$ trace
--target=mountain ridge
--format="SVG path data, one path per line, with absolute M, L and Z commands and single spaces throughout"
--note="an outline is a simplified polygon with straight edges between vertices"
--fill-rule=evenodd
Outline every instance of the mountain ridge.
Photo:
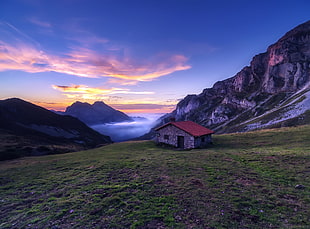
M 249 65 L 245 67 L 234 76 L 221 81 L 216 82 L 213 87 L 204 89 L 199 95 L 188 95 L 178 103 L 175 110 L 166 116 L 162 117 L 161 124 L 169 121 L 169 117 L 173 116 L 178 121 L 189 120 L 194 121 L 214 130 L 218 133 L 225 133 L 252 130 L 254 129 L 240 124 L 265 114 L 280 104 L 283 104 L 292 97 L 296 96 L 301 100 L 297 95 L 304 91 L 301 96 L 306 97 L 307 101 L 310 96 L 307 92 L 310 86 L 310 20 L 300 25 L 289 31 L 275 43 L 269 46 L 266 52 L 254 56 Z M 308 114 L 306 111 L 310 109 L 310 104 L 305 111 L 306 120 L 308 120 Z M 232 120 L 237 121 L 239 117 L 239 122 L 230 125 Z M 261 127 L 258 122 L 257 129 Z
M 109 136 L 105 136 L 95 131 L 76 118 L 66 115 L 59 115 L 44 108 L 18 98 L 9 98 L 11 99 L 0 100 L 0 131 L 1 135 L 0 154 L 0 159 L 8 159 L 21 156 L 36 155 L 59 153 L 81 150 L 95 147 L 102 144 L 107 144 L 112 142 Z
M 70 115 L 79 119 L 83 122 L 90 126 L 91 125 L 102 124 L 116 122 L 132 121 L 132 119 L 126 114 L 113 108 L 106 104 L 102 101 L 97 101 L 92 104 L 77 101 L 68 107 L 66 109 L 64 113 L 63 111 L 63 114 L 68 115 Z

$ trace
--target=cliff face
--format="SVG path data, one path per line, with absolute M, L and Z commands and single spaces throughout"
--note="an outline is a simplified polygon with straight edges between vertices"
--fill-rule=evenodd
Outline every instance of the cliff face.
M 245 131 L 248 127 L 241 125 L 252 119 L 263 115 L 280 106 L 288 105 L 290 100 L 297 92 L 305 99 L 310 86 L 310 20 L 285 34 L 279 41 L 269 47 L 266 52 L 255 56 L 251 61 L 250 66 L 244 67 L 241 71 L 231 78 L 215 83 L 212 88 L 208 88 L 198 95 L 189 95 L 179 102 L 176 108 L 170 116 L 174 116 L 178 120 L 191 120 L 216 130 L 220 133 L 238 131 Z M 303 104 L 304 111 L 309 110 L 310 107 L 306 108 Z

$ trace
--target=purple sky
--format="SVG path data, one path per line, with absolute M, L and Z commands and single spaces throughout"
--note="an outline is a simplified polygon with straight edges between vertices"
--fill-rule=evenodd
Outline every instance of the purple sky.
M 102 101 L 128 113 L 135 112 L 161 113 L 171 111 L 179 100 L 188 94 L 199 94 L 204 88 L 211 87 L 217 81 L 233 76 L 245 66 L 249 64 L 253 56 L 266 50 L 268 46 L 275 42 L 289 30 L 310 19 L 310 1 L 306 0 L 283 1 L 263 0 L 259 1 L 237 0 L 138 0 L 0 0 L 0 99 L 18 97 L 51 109 L 62 109 L 76 101 L 90 102 Z

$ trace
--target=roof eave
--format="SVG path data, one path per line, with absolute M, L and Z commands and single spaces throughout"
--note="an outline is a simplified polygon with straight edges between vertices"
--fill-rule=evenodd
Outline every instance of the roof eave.
M 161 129 L 166 127 L 167 126 L 172 125 L 177 128 L 189 134 L 194 137 L 199 137 L 207 135 L 214 134 L 214 131 L 211 132 L 206 134 L 199 135 L 195 135 L 184 129 L 183 129 L 176 125 L 174 125 L 174 122 L 170 122 L 168 123 L 167 123 L 155 129 L 155 131 L 157 131 Z
M 193 135 L 194 137 L 202 137 L 202 136 L 207 136 L 208 135 L 214 134 L 214 132 L 211 133 L 208 133 L 208 134 L 202 134 L 202 135 Z M 191 135 L 192 135 L 192 134 Z

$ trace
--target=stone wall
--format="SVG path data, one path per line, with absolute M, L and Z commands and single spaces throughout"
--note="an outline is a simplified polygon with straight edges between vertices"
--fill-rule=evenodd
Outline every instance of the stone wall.
M 212 139 L 211 135 L 204 135 L 206 136 L 196 137 L 195 140 L 195 148 L 202 148 L 207 147 L 211 142 L 212 144 Z
M 184 149 L 196 148 L 195 147 L 195 138 L 191 135 L 184 131 L 172 125 L 169 125 L 157 131 L 157 135 L 156 137 L 157 143 L 163 143 L 171 145 L 175 147 L 178 147 L 178 136 L 183 136 L 184 138 Z M 168 139 L 164 136 L 169 136 Z
M 207 135 L 199 137 L 195 137 L 180 129 L 172 125 L 169 125 L 157 131 L 156 139 L 157 143 L 163 143 L 174 146 L 174 147 L 178 147 L 178 136 L 183 136 L 184 138 L 184 149 L 199 148 L 203 148 L 210 144 L 212 141 L 211 135 Z

